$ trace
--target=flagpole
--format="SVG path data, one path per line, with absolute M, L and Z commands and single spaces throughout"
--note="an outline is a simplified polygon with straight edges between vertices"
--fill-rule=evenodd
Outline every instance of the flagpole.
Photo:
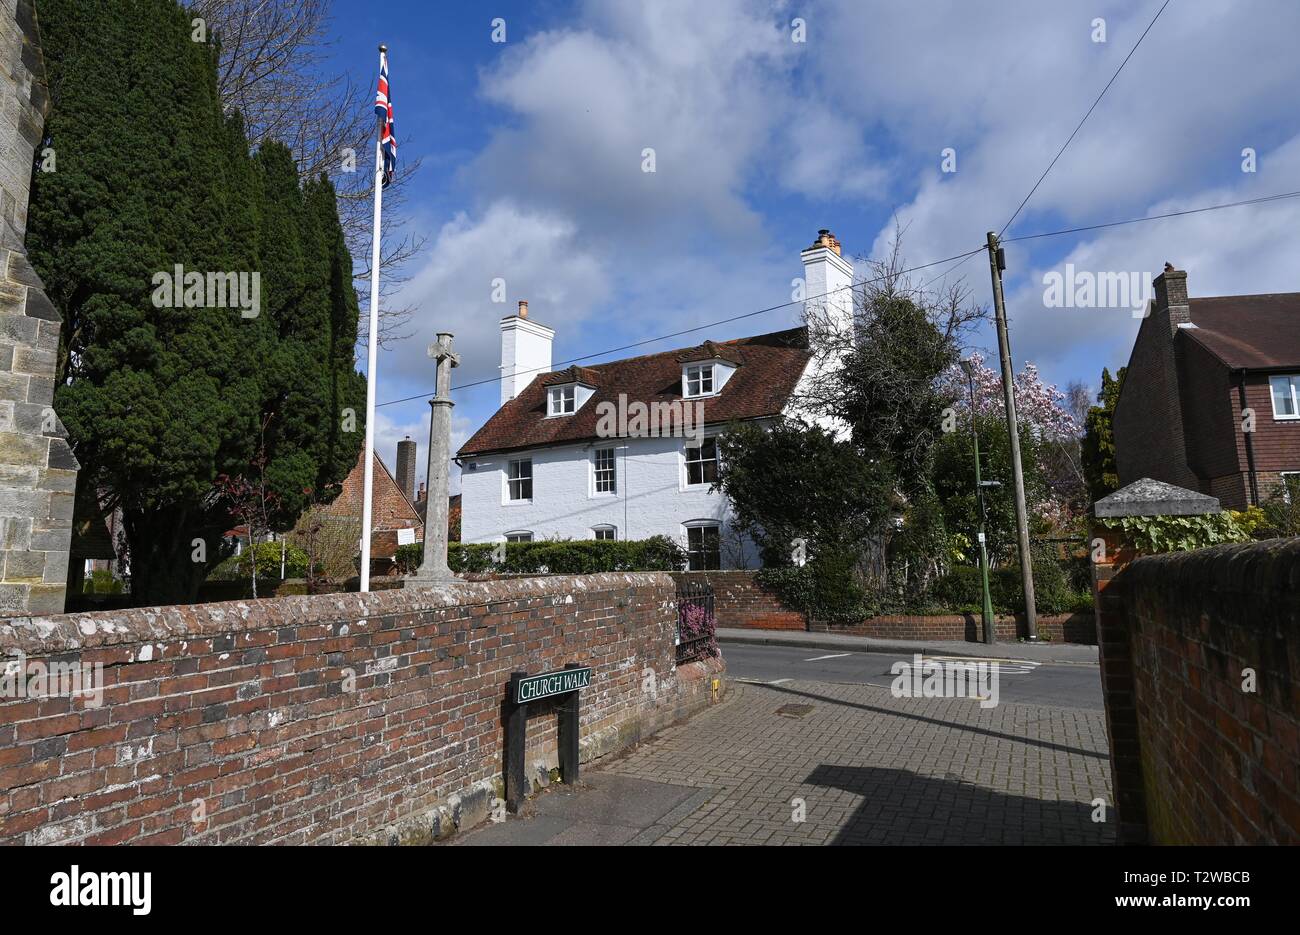
M 369 325 L 367 355 L 367 399 L 366 406 L 361 543 L 360 592 L 369 592 L 371 539 L 376 383 L 376 369 L 381 245 L 380 229 L 384 164 L 380 134 L 377 133 L 375 148 L 376 164 L 374 179 L 374 198 Z M 381 44 L 379 48 L 381 70 L 385 64 L 386 46 Z

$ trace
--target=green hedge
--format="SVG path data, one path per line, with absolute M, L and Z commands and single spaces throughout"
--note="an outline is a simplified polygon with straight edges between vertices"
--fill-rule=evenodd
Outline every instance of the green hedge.
M 452 571 L 460 573 L 552 574 L 583 574 L 620 571 L 675 571 L 685 567 L 687 558 L 683 549 L 667 537 L 657 536 L 644 540 L 622 541 L 545 541 L 526 543 L 509 543 L 504 545 L 504 562 L 496 563 L 493 555 L 501 546 L 492 544 L 449 543 L 448 564 Z M 399 546 L 396 556 L 400 573 L 409 575 L 417 569 L 422 558 L 423 543 Z
M 1041 614 L 1060 614 L 1091 608 L 1091 594 L 1073 589 L 1068 575 L 1060 562 L 1036 555 L 1033 565 L 1036 610 Z M 982 608 L 981 576 L 978 567 L 956 566 L 932 585 L 927 597 L 930 605 L 954 612 L 980 612 Z M 989 575 L 990 595 L 994 611 L 1000 614 L 1011 614 L 1023 611 L 1024 601 L 1020 569 L 1016 567 L 992 569 Z
M 90 577 L 83 579 L 82 592 L 86 594 L 119 595 L 124 592 L 123 582 L 113 576 L 112 572 L 105 570 L 93 570 Z
M 821 623 L 857 623 L 879 612 L 880 607 L 871 594 L 853 581 L 849 561 L 839 563 L 824 561 L 798 566 L 776 567 L 770 566 L 759 569 L 755 580 L 763 586 L 771 589 L 785 605 L 804 614 L 811 620 Z
M 233 581 L 250 578 L 252 570 L 252 555 L 256 554 L 257 571 L 259 580 L 265 578 L 280 579 L 281 559 L 281 541 L 260 542 L 251 550 L 247 548 L 238 556 L 230 556 L 215 567 L 206 578 L 210 581 Z M 285 544 L 285 578 L 303 578 L 306 574 L 308 559 L 307 552 L 298 546 Z

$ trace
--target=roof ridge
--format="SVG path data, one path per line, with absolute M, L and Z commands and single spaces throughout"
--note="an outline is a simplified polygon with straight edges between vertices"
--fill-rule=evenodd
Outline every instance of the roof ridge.
M 1189 297 L 1189 302 L 1221 300 L 1230 300 L 1253 299 L 1277 297 L 1300 297 L 1300 291 L 1293 292 L 1282 292 L 1254 293 L 1235 295 L 1201 296 L 1195 296 Z
M 702 343 L 668 349 L 661 351 L 592 364 L 585 365 L 588 369 L 599 370 L 603 368 L 668 355 L 676 354 L 702 346 Z M 713 344 L 738 344 L 743 341 L 752 341 L 761 338 L 807 330 L 803 324 L 784 329 L 755 335 L 738 337 L 721 342 L 714 341 Z M 550 373 L 561 373 L 567 367 L 560 370 L 550 371 Z

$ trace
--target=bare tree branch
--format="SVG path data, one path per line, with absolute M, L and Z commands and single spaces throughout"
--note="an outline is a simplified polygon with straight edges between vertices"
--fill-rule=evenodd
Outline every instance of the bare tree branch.
M 225 108 L 240 112 L 252 145 L 276 138 L 291 148 L 303 181 L 327 174 L 337 190 L 339 216 L 348 248 L 354 259 L 354 274 L 361 314 L 361 340 L 367 338 L 374 174 L 370 161 L 377 127 L 370 85 L 358 85 L 347 74 L 330 77 L 320 70 L 329 46 L 329 0 L 194 0 L 191 6 L 219 47 L 218 88 Z M 409 335 L 403 331 L 415 310 L 388 307 L 384 299 L 393 296 L 405 281 L 404 264 L 423 250 L 425 239 L 402 232 L 406 224 L 404 186 L 420 167 L 419 159 L 399 161 L 399 172 L 384 193 L 384 229 L 381 250 L 381 302 L 379 343 L 384 346 Z

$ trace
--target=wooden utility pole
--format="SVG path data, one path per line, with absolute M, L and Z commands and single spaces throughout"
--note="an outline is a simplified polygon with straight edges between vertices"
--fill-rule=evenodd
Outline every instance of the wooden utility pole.
M 1037 639 L 1035 596 L 1030 549 L 1027 514 L 1013 382 L 1014 377 L 1009 345 L 1002 279 L 1002 273 L 1005 268 L 1005 255 L 998 245 L 998 236 L 990 230 L 987 238 L 1001 370 L 1013 473 L 1018 542 L 1025 603 L 1026 639 L 1032 641 Z

